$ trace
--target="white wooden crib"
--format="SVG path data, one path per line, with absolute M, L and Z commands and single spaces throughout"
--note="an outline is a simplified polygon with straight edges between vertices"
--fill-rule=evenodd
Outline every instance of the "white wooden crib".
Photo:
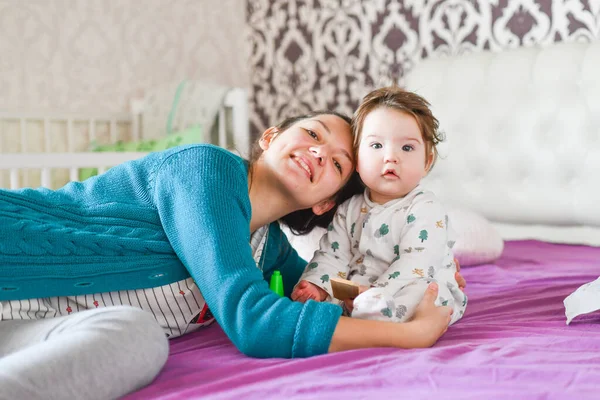
M 132 102 L 130 113 L 94 113 L 24 112 L 0 110 L 0 188 L 44 187 L 57 188 L 71 181 L 78 181 L 80 168 L 97 168 L 100 174 L 117 164 L 141 157 L 147 154 L 143 152 L 94 152 L 90 150 L 92 143 L 112 144 L 121 141 L 136 141 L 146 138 L 141 122 L 147 109 L 147 103 L 143 99 Z M 250 143 L 247 91 L 242 88 L 231 88 L 225 95 L 222 103 L 217 112 L 216 120 L 212 130 L 203 130 L 203 142 L 210 143 L 226 148 L 234 149 L 244 157 L 249 153 Z

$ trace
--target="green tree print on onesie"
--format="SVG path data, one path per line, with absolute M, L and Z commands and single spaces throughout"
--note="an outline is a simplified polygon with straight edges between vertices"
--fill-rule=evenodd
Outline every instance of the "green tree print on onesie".
M 428 239 L 428 234 L 427 230 L 421 230 L 419 236 L 419 240 L 420 238 L 422 243 L 423 242 Z
M 352 237 L 354 237 L 354 232 L 356 223 L 352 223 L 351 228 L 351 232 L 350 230 L 351 236 Z
M 334 252 L 339 249 L 339 244 L 337 241 L 332 243 L 331 247 L 333 251 Z
M 416 218 L 413 214 L 409 214 L 411 215 L 408 215 L 407 219 L 407 223 L 409 224 L 415 221 L 416 219 Z
M 333 231 L 333 223 L 330 223 L 327 228 L 328 231 Z
M 389 318 L 392 318 L 392 311 L 394 308 L 394 303 L 390 301 L 389 300 L 386 304 L 386 308 L 382 309 L 381 311 L 382 315 L 383 315 Z
M 395 272 L 389 275 L 388 279 L 396 279 L 400 274 L 400 272 L 399 271 L 395 271 Z
M 309 271 L 317 268 L 318 267 L 318 263 L 316 262 L 312 262 L 308 264 L 307 269 Z
M 386 224 L 382 224 L 380 228 L 376 231 L 374 236 L 377 238 L 380 238 L 388 234 L 389 232 L 389 226 Z
M 329 281 L 329 275 L 327 274 L 323 275 L 320 278 L 323 284 L 324 283 Z
M 399 260 L 400 256 L 400 252 L 399 245 L 395 245 L 393 249 L 394 254 L 396 255 L 394 259 L 393 258 L 392 263 L 398 260 Z

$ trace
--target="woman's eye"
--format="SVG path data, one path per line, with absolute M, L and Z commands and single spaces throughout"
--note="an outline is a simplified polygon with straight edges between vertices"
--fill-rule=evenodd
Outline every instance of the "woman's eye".
M 406 152 L 410 152 L 410 151 L 414 150 L 413 146 L 409 145 L 404 145 L 402 148 L 402 150 Z
M 318 135 L 313 131 L 311 130 L 307 130 L 307 133 L 312 137 L 315 139 L 318 139 Z
M 338 161 L 334 160 L 334 164 L 339 171 L 340 172 L 342 172 L 342 167 L 340 163 Z
M 383 146 L 382 147 L 381 143 L 375 142 L 370 145 L 371 148 L 376 149 L 381 149 Z

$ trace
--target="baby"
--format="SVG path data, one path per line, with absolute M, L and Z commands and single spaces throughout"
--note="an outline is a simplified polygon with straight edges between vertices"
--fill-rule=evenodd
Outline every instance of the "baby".
M 364 287 L 354 301 L 346 302 L 346 312 L 356 318 L 403 322 L 410 319 L 430 282 L 437 282 L 440 291 L 435 304 L 448 306 L 453 309 L 451 325 L 463 316 L 468 297 L 459 289 L 455 279 L 456 267 L 451 249 L 454 243 L 448 217 L 439 201 L 433 193 L 420 187 L 420 181 L 431 169 L 437 157 L 436 145 L 440 142 L 437 119 L 432 115 L 428 102 L 417 94 L 393 86 L 375 90 L 366 96 L 353 117 L 353 127 L 358 155 L 357 171 L 366 186 L 364 193 L 354 196 L 341 205 L 313 257 L 292 294 L 292 299 L 304 302 L 308 300 L 339 302 L 333 295 L 331 278 L 345 278 Z

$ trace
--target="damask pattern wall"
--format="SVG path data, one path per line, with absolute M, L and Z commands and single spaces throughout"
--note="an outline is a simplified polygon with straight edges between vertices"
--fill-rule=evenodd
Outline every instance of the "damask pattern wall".
M 74 112 L 127 112 L 129 99 L 140 94 L 147 88 L 183 79 L 207 79 L 230 86 L 249 86 L 248 46 L 246 30 L 246 8 L 244 0 L 0 0 L 0 109 L 36 111 L 43 110 Z
M 396 81 L 401 84 L 403 76 L 425 58 L 484 51 L 495 51 L 522 46 L 544 45 L 559 41 L 587 41 L 600 39 L 600 0 L 297 0 L 248 0 L 247 18 L 250 29 L 251 59 L 252 130 L 256 133 L 285 117 L 316 109 L 335 109 L 350 114 L 363 96 L 372 88 Z

